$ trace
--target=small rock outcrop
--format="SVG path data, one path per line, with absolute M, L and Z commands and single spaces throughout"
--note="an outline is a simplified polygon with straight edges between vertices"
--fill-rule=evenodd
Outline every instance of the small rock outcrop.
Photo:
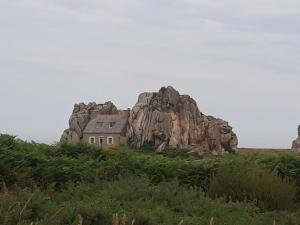
M 146 145 L 152 146 L 159 152 L 168 147 L 173 148 L 188 149 L 194 152 L 201 153 L 209 153 L 221 155 L 227 152 L 233 152 L 237 149 L 238 141 L 236 134 L 232 130 L 232 129 L 226 121 L 209 116 L 207 116 L 200 112 L 195 101 L 189 95 L 181 95 L 171 86 L 161 88 L 159 92 L 149 93 L 144 93 L 140 94 L 138 101 L 131 111 L 129 118 L 129 124 L 127 132 L 127 136 L 130 144 L 139 147 Z
M 67 141 L 76 143 L 80 141 L 82 138 L 84 129 L 86 127 L 90 120 L 94 119 L 97 115 L 112 114 L 118 114 L 119 112 L 115 105 L 111 102 L 107 102 L 103 104 L 97 104 L 93 102 L 86 105 L 85 103 L 75 104 L 74 107 L 73 112 L 69 120 L 69 128 L 63 132 L 61 139 L 61 141 Z
M 299 152 L 300 152 L 300 124 L 298 127 L 298 135 L 297 139 L 293 141 L 292 147 L 292 151 Z

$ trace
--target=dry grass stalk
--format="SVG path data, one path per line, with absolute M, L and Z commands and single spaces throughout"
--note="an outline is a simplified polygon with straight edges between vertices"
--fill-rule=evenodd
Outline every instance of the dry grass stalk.
M 119 220 L 117 212 L 116 214 L 113 214 L 112 225 L 119 225 Z
M 63 207 L 61 208 L 52 215 L 49 219 L 51 221 L 55 219 L 65 208 Z
M 77 217 L 78 217 L 78 225 L 83 225 L 83 218 L 79 213 Z
M 133 219 L 131 225 L 134 225 L 135 223 L 135 219 Z
M 112 221 L 112 225 L 126 225 L 126 214 L 123 214 L 122 219 L 119 219 L 119 215 L 116 213 L 117 214 L 113 214 Z M 135 223 L 135 219 L 133 219 L 131 223 L 131 225 L 134 225 Z
M 32 199 L 34 195 L 32 195 L 27 201 L 22 209 L 19 214 L 20 219 L 22 215 L 26 209 L 28 205 Z
M 276 225 L 276 220 L 274 219 L 273 225 Z
M 214 225 L 214 219 L 213 216 L 210 220 L 210 225 Z
M 181 220 L 179 224 L 177 225 L 183 225 L 184 221 L 185 220 Z
M 2 182 L 3 192 L 4 196 L 7 196 L 9 193 L 8 189 L 5 182 L 4 181 Z
M 13 203 L 8 209 L 9 214 L 10 213 L 14 211 L 13 210 L 15 209 L 15 207 L 20 205 L 22 203 L 18 202 Z
M 124 212 L 122 219 L 122 225 L 126 225 L 126 216 Z

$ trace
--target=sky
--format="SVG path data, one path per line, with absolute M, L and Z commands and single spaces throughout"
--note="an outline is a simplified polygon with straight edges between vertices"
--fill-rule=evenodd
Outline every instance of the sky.
M 298 125 L 300 121 L 300 0 L 126 0 L 0 0 L 0 133 L 9 133 L 26 140 L 33 140 L 37 142 L 54 143 L 59 140 L 61 134 L 68 126 L 68 120 L 75 103 L 84 102 L 93 102 L 102 103 L 111 100 L 119 109 L 133 107 L 136 102 L 139 93 L 147 91 L 158 91 L 161 86 L 172 86 L 184 94 L 188 94 L 197 101 L 200 111 L 208 115 L 219 117 L 229 122 L 238 136 L 241 147 L 290 148 L 292 140 L 296 138 Z

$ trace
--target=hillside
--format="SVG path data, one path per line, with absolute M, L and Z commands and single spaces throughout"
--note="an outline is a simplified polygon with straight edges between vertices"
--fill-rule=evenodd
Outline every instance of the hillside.
M 112 215 L 118 213 L 129 224 L 134 220 L 136 225 L 178 224 L 181 220 L 185 225 L 208 224 L 213 216 L 215 224 L 258 225 L 273 224 L 294 225 L 299 224 L 300 218 L 299 198 L 300 176 L 300 156 L 294 153 L 278 152 L 242 152 L 221 157 L 215 156 L 201 157 L 181 151 L 168 150 L 158 154 L 146 149 L 140 150 L 129 149 L 124 147 L 108 150 L 101 149 L 90 145 L 63 143 L 51 146 L 42 144 L 24 142 L 7 135 L 0 135 L 0 173 L 2 181 L 0 208 L 0 224 L 6 225 L 45 224 L 49 225 L 66 224 L 104 224 L 111 224 Z

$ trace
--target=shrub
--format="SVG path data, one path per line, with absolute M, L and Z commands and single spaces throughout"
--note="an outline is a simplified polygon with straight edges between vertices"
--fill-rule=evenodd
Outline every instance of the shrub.
M 291 179 L 281 177 L 275 172 L 262 168 L 255 164 L 245 164 L 227 165 L 218 169 L 216 175 L 212 177 L 209 188 L 208 194 L 212 197 L 225 197 L 234 201 L 240 201 L 247 200 L 255 203 L 263 210 L 286 209 L 291 208 L 295 203 L 297 188 Z

